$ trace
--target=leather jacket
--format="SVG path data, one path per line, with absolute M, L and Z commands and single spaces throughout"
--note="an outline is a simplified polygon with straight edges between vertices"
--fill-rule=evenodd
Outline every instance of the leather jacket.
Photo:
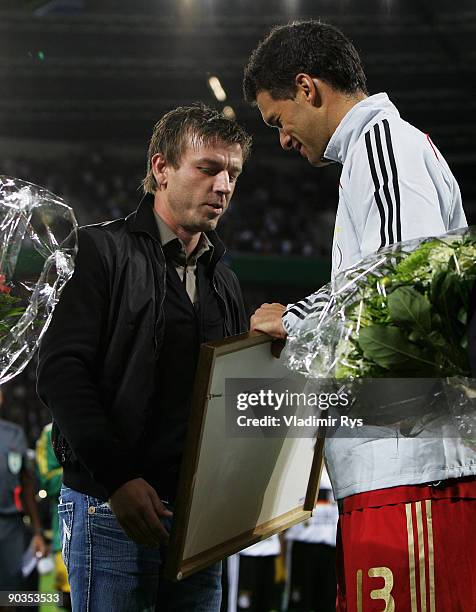
M 67 284 L 56 307 L 51 323 L 40 345 L 38 373 L 38 394 L 54 416 L 53 444 L 60 463 L 66 470 L 82 472 L 86 468 L 93 481 L 100 485 L 92 494 L 105 490 L 109 495 L 125 482 L 138 476 L 133 468 L 131 458 L 144 430 L 148 405 L 155 392 L 155 369 L 164 334 L 164 303 L 166 287 L 166 265 L 160 242 L 160 236 L 152 208 L 153 196 L 145 196 L 136 210 L 125 219 L 79 228 L 79 247 L 73 276 Z M 247 319 L 238 282 L 233 272 L 219 260 L 226 250 L 214 231 L 208 235 L 214 246 L 212 283 L 222 308 L 226 335 L 238 334 L 247 330 Z

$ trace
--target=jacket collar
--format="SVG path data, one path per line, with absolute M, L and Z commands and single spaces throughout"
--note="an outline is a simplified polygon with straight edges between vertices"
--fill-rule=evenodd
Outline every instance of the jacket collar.
M 329 160 L 343 164 L 355 144 L 359 138 L 366 130 L 375 119 L 377 115 L 383 112 L 398 117 L 400 116 L 397 109 L 389 99 L 386 93 L 379 93 L 368 97 L 358 103 L 344 116 L 331 138 L 325 150 L 324 157 Z
M 126 222 L 130 231 L 133 233 L 144 233 L 150 236 L 152 239 L 160 244 L 160 236 L 157 224 L 153 212 L 154 198 L 152 194 L 145 194 L 142 198 L 137 209 L 126 217 Z
M 157 223 L 153 212 L 154 198 L 153 194 L 145 194 L 141 200 L 137 209 L 126 217 L 126 222 L 129 229 L 132 233 L 145 233 L 161 246 L 161 239 Z M 216 264 L 222 258 L 226 251 L 225 247 L 215 230 L 205 233 L 214 248 L 211 263 Z

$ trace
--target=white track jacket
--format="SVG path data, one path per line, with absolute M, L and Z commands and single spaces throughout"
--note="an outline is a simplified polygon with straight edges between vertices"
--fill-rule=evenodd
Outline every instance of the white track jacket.
M 332 252 L 332 277 L 382 247 L 404 240 L 428 236 L 435 236 L 466 225 L 459 187 L 446 162 L 429 137 L 402 119 L 384 92 L 366 98 L 351 109 L 341 122 L 327 146 L 324 157 L 343 165 L 339 189 L 339 199 Z M 372 439 L 372 432 L 369 427 L 369 438 L 335 438 L 326 441 L 326 460 L 336 499 L 360 492 L 406 484 L 416 484 L 476 474 L 476 454 L 456 438 L 388 438 Z M 289 336 L 298 331 L 307 315 L 322 308 L 328 297 L 324 291 L 319 291 L 297 303 L 288 306 L 283 316 L 283 324 Z

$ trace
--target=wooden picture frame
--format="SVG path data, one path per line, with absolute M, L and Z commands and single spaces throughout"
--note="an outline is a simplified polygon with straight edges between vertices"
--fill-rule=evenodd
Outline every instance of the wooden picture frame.
M 309 518 L 316 502 L 322 465 L 323 439 L 284 437 L 231 437 L 225 432 L 225 378 L 273 379 L 294 378 L 293 383 L 304 388 L 306 379 L 287 370 L 282 361 L 271 355 L 271 338 L 263 334 L 252 332 L 201 346 L 186 444 L 182 464 L 173 524 L 164 571 L 168 579 L 177 581 L 209 565 Z

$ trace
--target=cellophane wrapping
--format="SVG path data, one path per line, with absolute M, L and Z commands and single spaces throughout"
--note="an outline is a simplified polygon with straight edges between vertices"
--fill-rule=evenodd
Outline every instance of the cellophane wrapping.
M 23 370 L 32 357 L 43 334 L 46 330 L 62 290 L 74 271 L 74 260 L 77 249 L 77 223 L 72 209 L 59 197 L 39 186 L 14 178 L 0 176 L 0 384 L 7 382 Z
M 356 381 L 387 378 L 440 379 L 436 399 L 444 397 L 444 405 L 452 414 L 463 436 L 474 439 L 476 383 L 471 377 L 468 348 L 467 320 L 470 295 L 476 280 L 476 227 L 453 231 L 436 238 L 425 238 L 398 243 L 369 256 L 336 276 L 324 289 L 329 299 L 319 312 L 313 312 L 305 319 L 297 332 L 289 337 L 285 351 L 285 357 L 288 367 L 314 380 Z M 412 400 L 407 396 L 404 403 Z

